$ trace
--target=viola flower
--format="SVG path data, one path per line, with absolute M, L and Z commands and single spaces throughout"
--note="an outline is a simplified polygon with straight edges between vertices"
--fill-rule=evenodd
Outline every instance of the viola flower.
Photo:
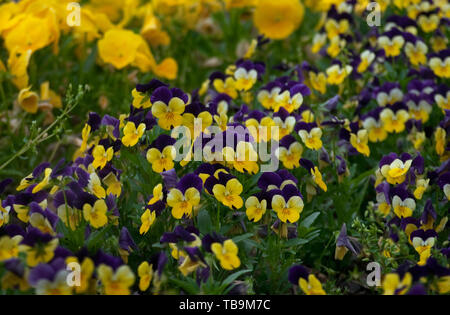
M 347 43 L 345 39 L 340 37 L 341 36 L 335 36 L 330 40 L 330 44 L 327 49 L 326 51 L 328 55 L 332 58 L 333 58 L 337 57 L 342 50 L 346 45 Z
M 246 200 L 245 204 L 246 210 L 246 214 L 249 220 L 254 222 L 258 222 L 266 212 L 267 205 L 267 201 L 265 199 L 261 200 L 256 196 L 251 196 Z
M 95 269 L 94 263 L 92 259 L 88 257 L 84 257 L 84 259 L 80 260 L 76 257 L 72 256 L 70 256 L 66 258 L 66 264 L 68 265 L 71 263 L 77 263 L 81 266 L 80 275 L 80 285 L 75 287 L 75 292 L 79 294 L 87 292 L 90 288 L 91 284 L 92 276 L 94 272 L 94 267 Z
M 9 220 L 9 215 L 11 208 L 11 206 L 3 206 L 1 199 L 0 200 L 0 228 L 3 226 L 8 224 Z
M 283 166 L 289 169 L 293 169 L 300 166 L 300 159 L 303 153 L 303 148 L 301 144 L 297 142 L 293 136 L 287 135 L 282 139 L 280 143 L 280 147 L 277 149 L 276 154 L 277 158 L 283 163 Z
M 295 127 L 295 129 L 298 133 L 306 147 L 313 150 L 318 150 L 322 148 L 322 140 L 321 142 L 322 131 L 320 127 L 317 127 L 317 124 L 313 123 L 309 123 L 299 122 Z
M 146 261 L 145 261 L 140 264 L 138 268 L 139 284 L 139 289 L 143 292 L 147 290 L 148 289 L 153 278 L 153 266 L 151 265 Z
M 100 199 L 95 202 L 93 206 L 91 204 L 87 203 L 83 206 L 83 215 L 85 220 L 89 222 L 91 226 L 95 228 L 99 228 L 107 224 L 108 220 L 106 213 L 107 213 L 108 209 L 107 205 L 103 199 Z
M 377 89 L 376 93 L 376 97 L 378 104 L 382 107 L 393 105 L 398 102 L 402 101 L 404 95 L 398 83 L 387 82 Z
M 21 235 L 16 235 L 11 237 L 7 235 L 3 235 L 5 236 L 0 237 L 0 262 L 3 262 L 18 257 L 20 252 L 24 250 L 20 244 L 23 240 L 23 236 Z
M 302 158 L 300 160 L 300 165 L 304 168 L 310 173 L 315 184 L 319 186 L 322 190 L 326 192 L 327 191 L 327 187 L 325 183 L 323 182 L 322 175 L 320 171 L 317 166 L 313 166 L 315 165 L 309 160 Z M 311 194 L 315 196 L 315 191 L 314 187 L 309 187 L 308 189 L 309 184 L 308 186 L 307 184 L 307 189 L 311 190 Z
M 238 256 L 238 248 L 236 244 L 230 239 L 223 242 L 223 244 L 219 243 L 213 243 L 211 246 L 211 250 L 220 262 L 222 268 L 226 270 L 232 270 L 238 268 L 241 264 L 240 260 Z
M 368 138 L 370 142 L 382 142 L 387 138 L 388 134 L 385 129 L 383 123 L 380 119 L 379 115 L 383 108 L 379 107 L 377 109 L 367 114 L 362 123 L 362 127 L 368 132 Z
M 308 78 L 309 86 L 313 89 L 317 91 L 321 94 L 325 94 L 327 89 L 327 78 L 325 73 L 321 72 L 308 71 Z
M 450 172 L 446 172 L 439 177 L 438 182 L 439 187 L 443 190 L 445 197 L 446 195 L 447 200 L 450 200 Z
M 89 175 L 88 186 L 88 190 L 92 193 L 98 198 L 102 199 L 106 197 L 106 192 L 104 188 L 102 186 L 101 181 L 97 174 L 94 172 L 90 174 Z
M 123 130 L 124 134 L 122 138 L 122 142 L 125 146 L 130 147 L 136 145 L 139 140 L 143 135 L 145 131 L 146 127 L 144 123 L 139 124 L 138 128 L 136 128 L 136 126 L 134 122 L 128 121 Z
M 351 133 L 350 136 L 350 142 L 351 144 L 357 151 L 366 156 L 370 156 L 370 149 L 368 145 L 369 137 L 368 139 L 368 134 L 367 130 L 363 129 L 361 129 L 356 133 L 358 134 Z
M 121 196 L 122 188 L 121 183 L 120 181 L 114 173 L 115 172 L 111 171 L 103 178 L 103 182 L 107 185 L 106 195 L 110 195 L 111 194 L 117 197 Z
M 273 125 L 278 127 L 278 136 L 276 133 L 272 136 L 275 141 L 279 141 L 285 137 L 286 136 L 291 134 L 294 129 L 296 122 L 296 121 L 295 117 L 291 116 L 289 116 L 289 114 L 284 108 L 280 108 L 278 112 L 274 114 L 272 121 L 273 121 Z
M 202 103 L 198 102 L 193 102 L 185 107 L 185 112 L 183 115 L 183 121 L 182 126 L 189 128 L 190 134 L 192 138 L 196 138 L 198 133 L 206 131 L 204 130 L 213 124 L 213 117 L 206 107 Z M 199 122 L 202 125 L 198 126 Z
M 440 85 L 437 90 L 435 95 L 434 96 L 435 103 L 443 110 L 444 114 L 446 110 L 450 110 L 450 89 L 448 86 L 444 85 Z
M 264 172 L 260 177 L 258 181 L 258 187 L 264 191 L 281 190 L 288 185 L 292 185 L 297 186 L 298 184 L 298 179 L 294 176 L 287 170 L 279 170 L 276 172 Z
M 278 112 L 282 107 L 289 112 L 287 113 L 291 113 L 296 110 L 303 104 L 304 96 L 310 93 L 309 89 L 306 85 L 302 84 L 296 84 L 288 89 L 281 91 L 275 100 L 276 103 L 274 108 L 274 112 Z
M 349 237 L 348 238 L 346 225 L 345 222 L 342 226 L 336 242 L 335 257 L 336 260 L 343 260 L 344 257 L 346 253 L 350 250 L 353 254 L 358 255 L 359 253 L 359 248 L 355 248 L 352 243 L 352 241 L 355 242 L 354 240 Z
M 58 238 L 55 238 L 49 234 L 45 234 L 36 228 L 32 227 L 28 229 L 27 233 L 21 242 L 21 246 L 26 254 L 26 261 L 28 266 L 32 267 L 36 266 L 41 263 L 46 263 L 52 260 L 59 242 Z
M 180 258 L 181 263 L 178 268 L 183 275 L 183 276 L 187 276 L 198 269 L 199 268 L 203 268 L 207 267 L 206 261 L 204 259 L 203 255 L 200 251 L 198 247 L 186 247 L 184 248 L 187 254 L 186 256 Z
M 307 271 L 306 268 L 301 265 L 293 265 L 289 270 L 289 280 L 293 285 L 298 285 L 305 295 L 326 295 L 326 292 L 323 290 L 322 285 L 318 279 L 312 274 Z
M 152 166 L 153 172 L 160 173 L 174 168 L 174 160 L 176 156 L 176 151 L 173 145 L 176 141 L 176 140 L 167 135 L 163 134 L 153 141 L 150 149 L 147 152 L 147 159 Z
M 446 146 L 447 139 L 446 130 L 440 127 L 437 127 L 435 133 L 434 132 L 435 143 L 436 141 L 435 147 L 436 153 L 441 156 L 443 156 L 446 150 L 445 148 Z
M 238 209 L 242 208 L 243 204 L 243 200 L 240 196 L 243 190 L 243 187 L 239 180 L 235 178 L 230 175 L 223 175 L 219 174 L 219 182 L 213 186 L 212 191 L 216 199 L 224 205 L 232 209 Z
M 385 276 L 382 283 L 383 288 L 384 292 L 384 295 L 402 295 L 406 293 L 410 289 L 412 282 L 412 278 L 411 274 L 407 271 L 401 279 L 400 275 L 396 273 L 390 273 Z
M 380 36 L 377 41 L 378 45 L 384 50 L 386 57 L 395 57 L 401 54 L 401 49 L 402 49 L 405 43 L 405 39 L 403 37 L 403 33 L 396 28 L 395 28 Z
M 301 2 L 297 0 L 284 0 L 276 2 L 268 0 L 263 0 L 258 2 L 253 17 L 253 22 L 261 34 L 271 39 L 282 39 L 287 37 L 294 32 L 303 20 L 304 14 L 304 8 Z
M 339 64 L 335 64 L 327 68 L 326 72 L 327 78 L 327 83 L 333 85 L 340 85 L 345 79 L 348 76 L 352 73 L 353 67 L 349 65 L 343 67 Z
M 424 12 L 420 13 L 417 18 L 417 23 L 420 27 L 425 33 L 429 33 L 435 31 L 438 27 L 440 23 L 440 19 L 436 10 L 435 12 L 431 11 L 431 12 L 424 13 Z
M 210 79 L 214 87 L 218 93 L 222 93 L 227 95 L 233 99 L 236 99 L 238 95 L 238 92 L 236 88 L 236 82 L 233 77 L 224 75 L 223 73 L 216 73 L 218 72 L 211 74 Z
M 385 108 L 381 111 L 380 115 L 380 119 L 382 122 L 385 130 L 389 133 L 399 133 L 405 130 L 405 124 L 409 118 L 408 112 L 405 108 L 401 103 L 397 103 L 397 105 L 390 108 Z
M 258 159 L 258 155 L 253 146 L 250 142 L 240 141 L 236 146 L 236 151 L 230 147 L 224 147 L 222 150 L 224 161 L 238 171 L 242 173 L 246 171 L 252 174 L 258 173 L 259 167 L 257 163 Z
M 434 245 L 436 241 L 437 237 L 437 233 L 433 230 L 429 230 L 425 231 L 421 229 L 419 229 L 412 232 L 410 236 L 411 241 L 413 246 L 420 256 L 420 260 L 418 263 L 419 267 L 425 265 L 427 260 L 431 255 L 431 249 Z
M 114 271 L 109 265 L 102 264 L 97 268 L 97 272 L 99 279 L 103 285 L 105 294 L 108 295 L 130 295 L 130 288 L 133 284 L 135 280 L 135 276 L 128 265 L 123 265 L 118 268 Z
M 72 294 L 73 288 L 68 285 L 67 281 L 68 273 L 65 268 L 65 264 L 63 258 L 59 258 L 48 264 L 41 264 L 31 269 L 28 278 L 30 285 L 34 287 L 37 295 L 68 295 Z
M 322 48 L 326 43 L 327 39 L 327 34 L 317 33 L 316 33 L 313 38 L 312 43 L 311 51 L 313 54 L 317 54 Z
M 35 186 L 34 187 L 32 191 L 33 194 L 38 192 L 45 188 L 49 185 L 51 173 L 52 173 L 52 169 L 50 168 L 46 168 L 44 172 L 44 177 L 42 181 L 40 182 Z
M 433 71 L 435 75 L 441 78 L 450 78 L 450 49 L 446 49 L 439 52 L 440 53 L 432 54 L 430 55 L 428 64 Z
M 423 198 L 422 197 L 424 193 L 427 189 L 429 185 L 430 179 L 417 179 L 416 182 L 416 188 L 414 191 L 414 197 L 419 200 Z
M 92 154 L 94 158 L 93 165 L 95 169 L 99 168 L 103 169 L 108 162 L 112 160 L 114 154 L 114 150 L 113 147 L 109 147 L 106 151 L 103 145 L 98 145 L 93 149 Z
M 379 165 L 382 177 L 386 178 L 388 183 L 393 184 L 400 184 L 404 182 L 406 177 L 406 174 L 409 170 L 411 166 L 413 160 L 409 154 L 403 154 L 400 158 L 394 153 L 392 153 L 387 156 L 384 156 L 380 161 Z
M 410 62 L 413 66 L 426 65 L 427 61 L 427 57 L 426 56 L 428 52 L 428 48 L 426 44 L 422 41 L 416 38 L 412 35 L 411 36 L 407 36 L 407 41 L 405 45 L 405 53 L 408 58 Z
M 303 211 L 304 205 L 301 194 L 294 185 L 286 185 L 281 191 L 279 190 L 272 191 L 271 194 L 273 195 L 271 203 L 272 209 L 276 212 L 279 219 L 284 223 L 294 223 L 298 221 L 300 217 L 301 212 Z
M 181 125 L 183 120 L 182 115 L 188 102 L 188 96 L 184 92 L 179 89 L 175 88 L 170 89 L 164 86 L 161 86 L 154 91 L 151 97 L 152 107 L 152 113 L 154 117 L 158 118 L 158 125 L 165 130 L 169 130 L 174 127 Z
M 387 182 L 383 182 L 376 187 L 377 194 L 376 196 L 378 208 L 378 211 L 385 217 L 390 214 L 391 210 L 390 197 L 389 191 L 390 193 L 390 187 L 388 183 Z
M 32 227 L 38 228 L 41 232 L 53 235 L 57 234 L 55 232 L 56 225 L 58 220 L 58 216 L 51 211 L 47 209 L 43 210 L 36 201 L 29 204 L 30 209 L 29 216 L 30 214 L 29 222 Z
M 257 99 L 259 103 L 261 103 L 262 106 L 267 109 L 275 109 L 276 107 L 276 100 L 279 95 L 281 91 L 281 85 L 279 82 L 275 81 L 269 83 L 260 90 L 257 95 Z
M 188 174 L 183 177 L 178 183 L 176 187 L 170 190 L 167 196 L 167 203 L 172 209 L 172 216 L 176 219 L 181 219 L 184 215 L 191 218 L 193 207 L 197 206 L 200 202 L 200 193 L 202 189 L 203 184 L 201 178 L 194 174 Z
M 152 105 L 151 101 L 149 96 L 145 94 L 140 92 L 135 88 L 132 92 L 133 101 L 132 104 L 135 108 L 139 109 L 143 108 L 144 109 L 150 108 Z
M 234 72 L 235 86 L 238 91 L 247 91 L 251 89 L 256 82 L 259 76 L 264 73 L 264 65 L 260 63 L 254 63 L 248 60 L 241 62 L 236 64 L 236 71 Z
M 246 128 L 247 128 L 252 136 L 258 143 L 263 142 L 268 142 L 272 139 L 272 134 L 276 134 L 272 128 L 275 124 L 271 117 L 262 115 L 264 114 L 256 110 L 249 114 L 245 123 Z
M 369 50 L 365 50 L 361 53 L 360 58 L 361 60 L 358 65 L 356 70 L 357 70 L 358 73 L 362 73 L 366 71 L 375 59 L 376 55 L 371 51 Z
M 392 201 L 392 205 L 394 213 L 400 218 L 406 218 L 411 216 L 416 207 L 415 200 L 411 197 L 409 192 L 402 188 L 396 187 L 390 192 L 393 196 Z

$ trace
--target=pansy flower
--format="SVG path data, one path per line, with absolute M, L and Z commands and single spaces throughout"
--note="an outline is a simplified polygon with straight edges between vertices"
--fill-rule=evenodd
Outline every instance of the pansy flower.
M 260 90 L 257 95 L 257 99 L 262 106 L 267 109 L 275 109 L 276 107 L 277 101 L 276 101 L 281 91 L 282 87 L 281 83 L 277 82 L 278 81 L 274 81 L 269 83 Z
M 251 196 L 246 200 L 245 204 L 246 210 L 246 214 L 249 220 L 254 222 L 258 222 L 266 212 L 267 206 L 267 200 L 262 198 L 264 198 L 262 194 L 261 193 L 256 195 Z
M 322 285 L 315 275 L 309 272 L 304 266 L 300 265 L 293 265 L 289 270 L 288 278 L 291 283 L 300 287 L 304 294 L 309 295 L 326 295 L 326 292 L 323 290 Z
M 212 125 L 213 121 L 213 117 L 206 107 L 201 103 L 196 101 L 197 102 L 193 102 L 185 107 L 185 111 L 183 115 L 183 121 L 182 126 L 189 128 L 191 138 L 195 138 L 199 133 L 204 131 L 207 128 Z
M 379 166 L 382 176 L 391 184 L 400 184 L 404 182 L 406 178 L 406 174 L 409 170 L 413 161 L 410 155 L 405 153 L 398 157 L 398 155 L 394 153 L 390 153 L 389 155 L 383 157 L 380 161 Z
M 376 95 L 376 99 L 378 103 L 381 107 L 384 107 L 393 105 L 398 102 L 402 101 L 404 96 L 399 84 L 398 83 L 386 82 L 380 87 L 379 87 L 375 93 Z
M 171 254 L 174 259 L 179 259 L 183 257 L 187 256 L 187 253 L 181 248 L 183 247 L 176 244 L 183 243 L 187 246 L 192 248 L 193 247 L 200 247 L 202 243 L 198 235 L 199 232 L 192 226 L 185 228 L 179 225 L 175 227 L 174 232 L 167 232 L 163 234 L 160 240 L 160 243 L 168 243 L 171 249 L 172 249 Z
M 285 168 L 291 169 L 296 168 L 300 166 L 299 162 L 303 152 L 303 146 L 298 142 L 296 140 L 293 136 L 287 135 L 280 141 L 280 145 L 276 152 L 277 157 L 283 164 Z
M 384 50 L 386 57 L 396 57 L 400 54 L 405 42 L 402 32 L 396 28 L 394 28 L 386 32 L 379 36 L 377 42 L 379 46 Z
M 203 268 L 207 267 L 207 264 L 201 252 L 198 247 L 185 247 L 184 249 L 186 253 L 186 255 L 182 257 L 179 258 L 180 264 L 178 268 L 183 275 L 183 276 L 187 276 L 195 271 L 199 268 Z
M 296 186 L 290 184 L 285 186 L 282 190 L 271 190 L 270 195 L 272 196 L 271 200 L 271 204 L 272 208 L 277 214 L 278 218 L 284 223 L 294 223 L 298 221 L 303 210 L 304 204 L 301 193 L 298 190 Z
M 232 98 L 232 99 L 236 99 L 238 95 L 238 92 L 236 88 L 236 82 L 233 77 L 229 76 L 227 76 L 224 74 L 219 72 L 215 72 L 210 76 L 210 80 L 218 93 L 222 93 L 226 94 Z
M 55 236 L 55 230 L 58 219 L 58 216 L 48 209 L 43 210 L 36 201 L 29 204 L 30 210 L 29 214 L 30 216 L 29 222 L 32 227 L 38 228 L 41 232 L 50 234 Z
M 367 130 L 363 129 L 359 129 L 356 134 L 351 132 L 350 137 L 350 142 L 353 147 L 360 153 L 366 156 L 370 156 L 370 149 L 368 145 L 369 137 L 368 139 L 368 134 Z
M 183 120 L 182 115 L 189 100 L 188 95 L 181 90 L 176 88 L 169 89 L 169 87 L 161 86 L 154 91 L 151 96 L 152 108 L 152 115 L 158 119 L 158 125 L 162 128 L 169 131 L 172 127 L 176 127 L 182 124 Z
M 392 200 L 392 207 L 395 214 L 400 218 L 406 218 L 412 216 L 413 213 L 416 207 L 416 203 L 411 193 L 405 189 L 400 186 L 397 186 L 391 190 Z
M 128 265 L 123 265 L 119 267 L 115 270 L 112 267 L 105 264 L 100 264 L 97 270 L 98 278 L 101 282 L 103 286 L 104 293 L 107 295 L 130 295 L 130 287 L 134 284 L 135 278 L 134 274 Z
M 299 108 L 303 104 L 304 96 L 309 95 L 310 91 L 308 87 L 304 84 L 298 83 L 284 90 L 280 91 L 279 95 L 276 97 L 275 101 L 276 103 L 274 108 L 274 112 L 278 112 L 282 108 L 286 109 L 290 113 Z
M 353 67 L 349 65 L 343 66 L 342 66 L 340 62 L 336 62 L 328 68 L 326 70 L 327 79 L 327 83 L 331 85 L 340 85 L 345 79 L 347 77 L 352 73 L 353 69 Z
M 269 142 L 274 134 L 275 134 L 274 129 L 275 124 L 272 118 L 268 116 L 266 116 L 260 111 L 255 110 L 250 112 L 245 121 L 245 125 L 251 134 L 254 139 L 259 143 L 264 141 L 265 142 Z
M 450 88 L 446 85 L 440 85 L 437 89 L 437 90 L 434 96 L 434 99 L 436 103 L 442 110 L 445 113 L 446 110 L 450 110 Z
M 98 228 L 102 227 L 107 224 L 108 220 L 107 215 L 108 208 L 104 200 L 103 199 L 99 199 L 92 205 L 88 203 L 86 203 L 83 207 L 83 215 L 85 220 L 90 223 L 90 225 L 94 228 Z
M 254 63 L 249 60 L 246 60 L 236 63 L 236 71 L 234 72 L 235 86 L 237 90 L 242 91 L 246 91 L 250 90 L 260 76 L 264 74 L 265 68 L 264 64 L 258 62 Z
M 405 130 L 405 124 L 409 118 L 409 114 L 406 106 L 402 103 L 397 103 L 389 108 L 385 108 L 381 111 L 380 115 L 380 119 L 383 123 L 384 129 L 389 133 L 399 133 Z
M 408 291 L 411 286 L 412 282 L 412 275 L 408 272 L 401 277 L 401 275 L 397 273 L 390 273 L 385 276 L 382 282 L 382 286 L 384 291 L 384 295 L 403 295 Z
M 449 202 L 450 200 L 450 172 L 447 172 L 443 174 L 438 178 L 438 183 L 439 187 L 443 190 L 444 194 Z
M 170 190 L 167 196 L 167 203 L 172 209 L 172 216 L 177 219 L 181 219 L 184 215 L 187 217 L 191 217 L 193 208 L 200 203 L 200 195 L 202 188 L 203 184 L 201 178 L 194 174 L 187 174 L 178 182 L 176 187 Z
M 422 12 L 418 15 L 417 19 L 417 23 L 420 27 L 425 33 L 429 33 L 432 32 L 437 29 L 440 23 L 440 19 L 438 14 L 439 10 L 435 10 L 427 12 Z
M 313 150 L 319 150 L 322 146 L 322 139 L 321 141 L 322 133 L 322 128 L 318 127 L 316 123 L 310 123 L 300 122 L 295 126 L 295 130 L 299 135 L 306 147 Z
M 430 67 L 433 71 L 435 75 L 441 78 L 450 78 L 450 49 L 446 49 L 439 52 L 440 53 L 431 54 L 429 57 L 429 61 L 428 63 Z
M 335 258 L 337 260 L 343 260 L 344 257 L 346 253 L 350 250 L 354 255 L 358 255 L 359 254 L 361 245 L 357 243 L 356 239 L 352 238 L 347 235 L 347 231 L 346 224 L 344 223 L 341 228 L 341 230 L 338 236 L 336 241 Z
M 67 279 L 68 277 L 68 272 L 66 269 L 66 265 L 63 258 L 58 258 L 48 264 L 41 264 L 31 269 L 28 278 L 30 285 L 35 288 L 36 294 L 41 295 L 68 295 L 72 294 L 73 288 L 69 286 Z
M 307 159 L 301 158 L 300 161 L 300 165 L 304 168 L 311 174 L 313 182 L 320 187 L 323 191 L 327 192 L 327 186 L 323 180 L 322 175 L 320 171 L 317 166 L 314 166 L 314 165 L 311 161 Z
M 241 209 L 244 203 L 242 197 L 240 196 L 243 191 L 243 187 L 239 180 L 232 175 L 223 173 L 219 173 L 218 180 L 212 177 L 209 178 L 213 180 L 206 181 L 204 186 L 212 186 L 212 192 L 217 200 L 227 207 L 231 209 Z
M 264 172 L 260 177 L 257 184 L 259 188 L 265 191 L 278 190 L 282 190 L 285 186 L 290 184 L 296 186 L 298 185 L 298 179 L 287 170 L 280 169 L 276 172 Z
M 153 274 L 154 272 L 152 267 L 154 267 L 146 261 L 144 261 L 139 265 L 137 270 L 139 278 L 139 289 L 143 292 L 147 290 L 148 289 L 153 278 Z
M 176 156 L 176 151 L 173 145 L 176 141 L 176 140 L 169 136 L 162 133 L 157 139 L 155 139 L 151 145 L 151 148 L 148 150 L 146 155 L 147 159 L 152 166 L 153 172 L 160 173 L 174 168 L 174 160 Z
M 92 152 L 92 155 L 94 158 L 93 164 L 94 168 L 103 168 L 108 162 L 112 160 L 114 154 L 114 150 L 113 147 L 110 147 L 105 150 L 105 147 L 102 145 L 98 145 L 96 146 L 95 146 Z
M 427 62 L 427 58 L 426 56 L 428 52 L 428 48 L 426 44 L 421 40 L 411 34 L 405 34 L 404 36 L 406 40 L 405 48 L 404 48 L 406 56 L 407 56 L 410 62 L 414 66 L 425 65 Z
M 391 211 L 390 193 L 390 185 L 386 182 L 382 182 L 382 183 L 377 186 L 376 185 L 376 190 L 377 194 L 376 197 L 378 209 L 378 210 L 385 218 Z
M 216 242 L 211 244 L 211 251 L 215 254 L 216 258 L 220 261 L 221 267 L 226 270 L 232 270 L 237 268 L 242 264 L 238 256 L 238 248 L 236 244 L 230 239 L 228 239 L 221 243 Z
M 417 252 L 418 252 L 420 256 L 420 260 L 417 265 L 425 265 L 426 261 L 431 255 L 431 249 L 434 245 L 436 241 L 437 237 L 437 233 L 433 230 L 426 230 L 418 229 L 411 233 L 410 237 L 412 244 Z
M 380 118 L 380 112 L 383 110 L 382 107 L 377 107 L 376 109 L 370 112 L 362 118 L 362 126 L 368 133 L 368 138 L 370 142 L 382 142 L 387 138 L 388 134 L 384 127 L 383 123 Z
M 130 147 L 136 145 L 139 140 L 143 135 L 147 126 L 143 123 L 140 123 L 136 129 L 136 127 L 135 123 L 131 121 L 128 121 L 123 130 L 124 137 L 123 135 L 122 140 L 122 142 L 125 146 Z
M 356 69 L 358 73 L 364 73 L 370 66 L 375 59 L 376 57 L 375 53 L 369 50 L 364 50 L 361 54 L 359 60 L 360 58 L 360 61 Z
M 254 174 L 258 173 L 259 167 L 257 163 L 258 159 L 258 155 L 251 142 L 239 141 L 236 146 L 236 149 L 227 146 L 222 149 L 222 153 L 225 161 L 227 165 L 231 166 L 238 171 L 242 173 L 247 172 Z
M 284 137 L 290 134 L 291 134 L 294 129 L 296 122 L 296 120 L 294 116 L 290 116 L 288 112 L 283 108 L 280 108 L 279 112 L 274 113 L 272 121 L 273 121 L 274 126 L 278 126 L 278 134 L 276 133 L 272 134 L 273 139 L 276 141 L 280 141 Z
M 33 267 L 41 263 L 46 263 L 53 259 L 55 251 L 59 243 L 58 238 L 55 238 L 49 234 L 43 233 L 38 229 L 33 227 L 30 227 L 21 242 L 22 247 L 26 253 L 26 261 L 28 266 Z

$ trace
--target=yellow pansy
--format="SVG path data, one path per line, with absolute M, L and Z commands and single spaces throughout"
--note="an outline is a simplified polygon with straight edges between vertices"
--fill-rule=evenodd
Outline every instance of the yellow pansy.
M 179 189 L 175 188 L 171 189 L 167 197 L 167 203 L 172 209 L 172 216 L 177 219 L 181 219 L 185 214 L 187 217 L 191 216 L 192 211 L 193 207 L 198 205 L 200 202 L 200 194 L 198 190 L 194 187 L 190 187 L 183 193 Z
M 134 123 L 129 121 L 125 126 L 123 130 L 124 134 L 122 138 L 122 142 L 125 146 L 130 147 L 136 145 L 139 140 L 143 135 L 147 126 L 143 123 L 139 124 L 138 128 L 137 129 Z
M 83 215 L 85 220 L 89 222 L 91 226 L 95 228 L 99 228 L 107 224 L 108 220 L 106 213 L 107 213 L 108 209 L 106 204 L 104 200 L 100 199 L 95 202 L 93 207 L 89 204 L 85 204 L 83 207 Z
M 262 217 L 265 214 L 267 206 L 267 201 L 265 200 L 259 201 L 258 198 L 254 196 L 250 196 L 246 201 L 245 204 L 246 210 L 246 214 L 249 220 L 251 220 L 254 222 L 258 222 Z
M 370 149 L 368 145 L 368 134 L 367 130 L 363 129 L 362 129 L 357 132 L 357 134 L 351 133 L 350 138 L 350 142 L 353 147 L 360 153 L 366 156 L 370 156 Z
M 227 270 L 231 270 L 235 269 L 239 267 L 241 263 L 238 254 L 238 248 L 233 241 L 229 239 L 224 242 L 223 245 L 219 243 L 214 243 L 210 246 L 212 251 L 220 262 L 222 268 Z
M 300 277 L 299 280 L 299 286 L 303 292 L 307 295 L 326 295 L 326 292 L 324 291 L 320 282 L 313 274 L 308 275 L 308 280 L 303 279 L 305 278 Z
M 153 268 L 151 264 L 150 264 L 146 261 L 145 261 L 140 264 L 138 268 L 139 284 L 139 289 L 142 291 L 146 291 L 149 287 L 153 277 Z
M 228 180 L 225 186 L 221 184 L 214 185 L 213 189 L 213 193 L 216 199 L 224 205 L 232 209 L 238 209 L 242 208 L 243 204 L 243 200 L 240 195 L 243 191 L 243 187 L 241 183 L 235 178 Z
M 303 211 L 304 205 L 303 201 L 300 196 L 294 196 L 290 197 L 287 203 L 283 196 L 279 195 L 275 195 L 272 199 L 272 209 L 276 212 L 278 217 L 281 221 L 285 223 L 289 220 L 289 223 L 294 223 L 298 221 L 300 217 L 300 213 Z
M 130 295 L 130 288 L 133 284 L 135 280 L 135 276 L 128 265 L 122 265 L 114 272 L 112 268 L 104 264 L 102 264 L 98 267 L 97 272 L 99 279 L 104 286 L 104 290 L 106 295 Z
M 142 214 L 141 219 L 141 226 L 139 231 L 141 235 L 147 233 L 150 228 L 153 224 L 156 218 L 156 213 L 155 211 L 151 211 L 148 209 Z
M 316 128 L 312 128 L 309 132 L 303 129 L 298 131 L 298 133 L 306 147 L 313 150 L 319 150 L 322 146 L 321 135 L 322 137 L 322 130 L 318 127 L 314 127 Z

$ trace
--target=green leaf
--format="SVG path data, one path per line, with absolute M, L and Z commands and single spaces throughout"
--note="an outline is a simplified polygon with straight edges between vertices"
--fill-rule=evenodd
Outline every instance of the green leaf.
M 232 274 L 225 279 L 222 283 L 224 285 L 228 285 L 232 283 L 234 281 L 240 276 L 243 274 L 247 273 L 252 271 L 252 269 L 247 269 L 239 271 L 238 271 Z
M 251 233 L 247 233 L 239 236 L 237 236 L 233 238 L 232 239 L 234 243 L 238 243 L 239 242 L 247 239 L 253 236 L 255 234 Z
M 206 234 L 211 232 L 212 230 L 212 223 L 209 212 L 208 211 L 203 209 L 202 211 L 201 209 L 197 217 L 199 230 L 202 234 Z
M 321 213 L 317 211 L 313 213 L 304 219 L 300 224 L 301 227 L 308 228 L 310 227 Z
M 296 238 L 294 239 L 289 240 L 284 243 L 284 247 L 292 247 L 302 245 L 308 243 L 309 241 L 308 239 Z

